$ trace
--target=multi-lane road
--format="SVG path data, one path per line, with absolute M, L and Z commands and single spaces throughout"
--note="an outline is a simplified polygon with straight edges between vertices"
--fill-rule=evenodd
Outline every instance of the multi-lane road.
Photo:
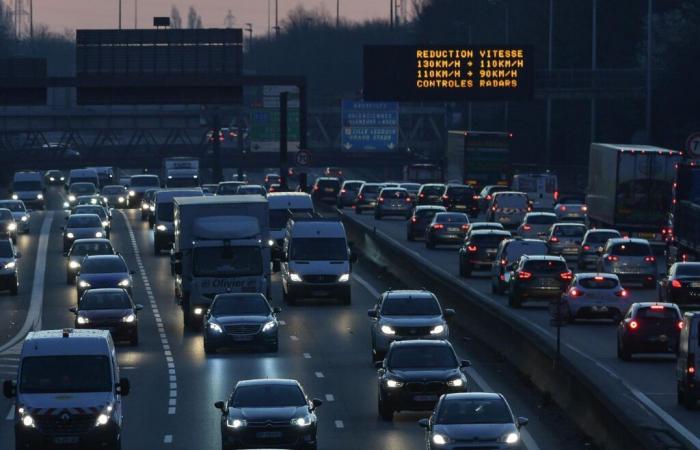
M 266 377 L 296 378 L 300 381 L 309 395 L 325 401 L 320 411 L 319 436 L 320 448 L 348 449 L 407 450 L 425 448 L 423 432 L 416 421 L 427 414 L 397 414 L 393 423 L 382 422 L 377 415 L 376 371 L 371 364 L 367 309 L 373 306 L 380 292 L 401 281 L 378 279 L 369 266 L 361 261 L 356 267 L 352 283 L 353 303 L 347 307 L 333 302 L 311 303 L 289 308 L 282 304 L 278 278 L 274 278 L 273 305 L 283 307 L 279 354 L 242 351 L 205 355 L 200 334 L 183 330 L 181 311 L 174 299 L 168 256 L 153 256 L 152 235 L 137 211 L 115 211 L 111 238 L 115 248 L 124 256 L 130 268 L 135 270 L 134 301 L 145 306 L 139 317 L 140 343 L 138 347 L 118 346 L 118 357 L 123 376 L 130 378 L 133 392 L 124 401 L 124 449 L 220 449 L 219 424 L 220 413 L 212 407 L 215 401 L 227 398 L 236 380 Z M 62 192 L 50 190 L 48 211 L 33 212 L 31 234 L 20 237 L 18 244 L 23 256 L 20 263 L 20 295 L 0 294 L 0 309 L 3 319 L 0 325 L 0 378 L 15 377 L 22 328 L 51 329 L 73 326 L 73 315 L 67 310 L 75 304 L 75 287 L 65 283 L 65 264 L 61 246 L 61 229 L 66 213 L 60 209 Z M 482 348 L 471 348 L 462 336 L 454 335 L 452 339 L 461 357 L 472 360 L 474 367 L 467 370 L 474 390 L 493 390 L 505 393 L 518 415 L 531 418 L 524 439 L 529 450 L 581 448 L 584 434 L 577 431 L 556 407 L 542 405 L 536 393 L 499 360 Z M 1 399 L 0 407 L 0 448 L 13 448 L 12 401 Z

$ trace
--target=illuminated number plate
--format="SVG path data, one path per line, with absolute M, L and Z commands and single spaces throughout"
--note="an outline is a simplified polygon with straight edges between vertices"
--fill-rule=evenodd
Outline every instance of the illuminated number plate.
M 639 233 L 639 237 L 643 239 L 646 239 L 651 240 L 655 239 L 656 235 L 655 233 Z
M 461 229 L 457 227 L 448 227 L 447 230 L 453 232 L 457 232 Z
M 79 443 L 79 437 L 77 436 L 63 436 L 59 437 L 54 437 L 52 441 L 56 444 L 64 445 L 75 444 Z
M 327 192 L 331 193 L 335 191 L 334 190 L 333 188 L 325 188 L 324 191 Z
M 426 402 L 437 401 L 437 395 L 417 395 L 413 397 L 414 401 L 419 402 Z
M 324 290 L 312 290 L 311 294 L 315 297 L 324 297 L 329 295 L 329 292 Z
M 269 431 L 267 432 L 260 432 L 256 433 L 256 437 L 266 439 L 279 438 L 282 436 L 282 432 L 276 431 Z
M 454 208 L 460 210 L 465 210 L 466 208 L 466 206 L 464 205 L 458 205 Z
M 497 252 L 497 250 L 495 249 L 488 249 L 486 252 L 487 255 L 495 255 Z
M 694 282 L 689 285 L 693 288 L 700 288 L 700 282 Z
M 606 312 L 608 311 L 608 307 L 604 306 L 592 306 L 592 308 L 591 308 L 593 312 Z

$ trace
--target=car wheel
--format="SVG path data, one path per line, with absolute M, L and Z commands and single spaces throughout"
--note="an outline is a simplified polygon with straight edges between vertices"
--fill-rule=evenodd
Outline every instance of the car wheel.
M 344 305 L 350 305 L 352 301 L 352 298 L 350 293 L 346 293 L 342 298 L 342 301 Z
M 279 342 L 278 340 L 268 346 L 268 351 L 271 352 L 278 352 L 279 348 Z
M 154 254 L 155 256 L 159 256 L 161 252 L 161 250 L 159 246 L 154 244 Z
M 18 295 L 18 283 L 16 275 L 11 281 L 10 292 L 11 295 L 14 296 Z
M 385 421 L 392 421 L 394 412 L 393 407 L 382 399 L 380 394 L 378 401 L 378 413 L 381 419 Z
M 281 262 L 278 260 L 273 260 L 272 265 L 272 271 L 275 272 L 279 272 L 281 268 Z
M 629 361 L 631 358 L 631 354 L 628 350 L 624 348 L 622 341 L 618 338 L 617 350 L 617 354 L 618 358 L 624 361 Z
M 407 236 L 406 238 L 407 240 L 413 242 L 411 241 L 415 241 L 415 238 L 411 232 L 407 232 Z
M 67 273 L 66 276 L 66 284 L 70 285 L 73 284 L 74 280 L 74 277 L 71 275 Z
M 215 345 L 210 344 L 205 338 L 204 343 L 204 348 L 205 354 L 209 354 L 208 355 L 215 353 L 217 349 Z

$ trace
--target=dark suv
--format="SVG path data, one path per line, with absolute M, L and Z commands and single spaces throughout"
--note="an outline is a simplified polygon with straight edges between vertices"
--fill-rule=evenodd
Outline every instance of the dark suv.
M 441 198 L 443 204 L 448 211 L 460 212 L 464 212 L 472 216 L 478 215 L 479 211 L 479 197 L 471 186 L 465 185 L 451 185 L 446 186 Z
M 414 241 L 417 237 L 424 238 L 427 226 L 431 223 L 434 216 L 440 212 L 446 212 L 446 208 L 442 206 L 430 205 L 421 205 L 414 208 L 413 213 L 407 223 L 407 240 Z
M 446 186 L 443 184 L 432 183 L 434 184 L 425 184 L 421 186 L 417 195 L 417 205 L 442 205 L 442 200 L 441 198 Z
M 380 191 L 383 187 L 383 185 L 379 183 L 364 183 L 360 189 L 356 198 L 354 208 L 356 214 L 361 214 L 365 210 L 374 210 L 377 202 L 377 197 Z
M 459 272 L 462 277 L 470 277 L 474 269 L 490 269 L 496 257 L 500 242 L 511 237 L 511 233 L 504 230 L 477 230 L 471 232 L 466 240 L 459 250 Z
M 377 363 L 379 388 L 378 407 L 379 416 L 384 420 L 391 421 L 395 411 L 432 411 L 439 398 L 444 394 L 468 391 L 467 382 L 463 369 L 471 364 L 467 361 L 460 361 L 450 343 L 445 340 L 434 341 L 428 340 L 406 340 L 392 343 L 384 361 Z
M 332 203 L 335 203 L 341 188 L 341 183 L 338 178 L 324 177 L 320 177 L 315 180 L 312 192 L 312 198 L 316 201 L 320 201 Z
M 509 296 L 508 302 L 510 307 L 519 308 L 526 298 L 555 298 L 561 296 L 573 278 L 573 272 L 568 268 L 565 259 L 560 256 L 532 255 L 523 255 L 509 278 L 508 292 Z
M 676 304 L 668 303 L 634 303 L 618 326 L 617 339 L 617 357 L 623 360 L 630 360 L 633 353 L 667 353 L 678 354 L 680 334 L 683 326 L 683 319 L 680 309 Z

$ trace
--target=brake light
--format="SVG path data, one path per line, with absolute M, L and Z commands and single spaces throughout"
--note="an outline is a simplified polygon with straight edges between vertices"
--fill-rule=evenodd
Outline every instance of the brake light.
M 529 231 L 533 228 L 531 226 L 526 224 L 527 225 L 523 225 L 523 230 L 525 231 Z
M 443 198 L 441 199 L 445 201 L 449 200 L 449 196 L 445 195 L 444 195 L 440 198 Z
M 478 195 L 473 195 L 472 198 L 474 200 L 479 200 L 480 198 L 480 196 Z
M 595 275 L 594 280 L 599 282 L 604 281 L 604 277 L 600 276 L 596 276 Z
M 555 243 L 559 242 L 559 238 L 555 236 L 553 236 L 550 238 L 550 242 Z
M 606 259 L 611 262 L 619 261 L 619 257 L 614 255 L 608 255 Z
M 532 278 L 532 273 L 524 271 L 519 271 L 518 274 L 518 278 L 522 280 Z
M 425 197 L 425 194 L 424 193 L 420 193 L 419 196 L 421 198 Z
M 651 305 L 650 309 L 655 310 L 664 310 L 664 306 L 662 305 Z
M 468 245 L 467 247 L 468 251 L 472 252 L 476 252 L 478 248 L 476 245 Z
M 573 279 L 573 273 L 570 271 L 566 271 L 568 272 L 564 272 L 560 273 L 561 280 L 570 281 Z
M 314 186 L 313 191 L 317 191 L 319 190 L 319 186 Z
M 645 262 L 650 263 L 654 263 L 656 260 L 655 256 L 646 256 L 644 259 Z
M 410 197 L 406 197 L 405 201 L 408 203 L 412 203 L 410 202 L 412 201 Z
M 346 189 L 342 188 L 340 192 L 343 193 L 343 194 L 347 192 Z
M 485 197 L 485 199 L 490 201 L 492 198 L 492 197 L 490 194 Z
M 556 191 L 554 193 L 554 200 L 557 201 L 558 201 L 559 197 L 559 193 L 560 192 Z
M 677 324 L 677 326 L 681 331 L 684 327 L 684 323 L 683 321 L 679 321 Z
M 492 209 L 492 211 L 496 211 L 497 210 L 496 206 L 493 206 Z
M 560 211 L 566 211 L 567 209 L 565 205 L 561 205 L 560 207 Z
M 639 327 L 639 323 L 637 321 L 633 320 L 629 322 L 628 326 L 631 330 L 635 330 Z
M 434 224 L 432 227 L 432 228 L 437 230 L 444 229 L 444 225 L 442 224 Z
M 416 223 L 417 222 L 417 218 L 414 216 L 415 217 L 411 217 L 411 221 L 412 223 Z
M 507 264 L 507 260 L 505 259 L 501 259 L 500 261 L 500 265 L 505 266 Z
M 358 194 L 358 199 L 360 200 L 364 200 L 365 197 L 364 194 L 360 194 L 359 196 Z
M 590 250 L 590 246 L 588 245 L 584 245 L 583 248 L 583 250 L 587 251 Z
M 587 212 L 588 209 L 586 205 L 583 205 L 581 208 L 581 209 L 583 212 Z
M 579 290 L 575 288 L 571 288 L 569 291 L 569 295 L 573 297 L 580 297 L 584 295 L 584 292 Z
M 628 295 L 628 291 L 624 289 L 621 290 L 616 292 L 615 294 L 616 296 L 626 298 Z
M 682 288 L 682 283 L 678 280 L 675 279 L 671 281 L 671 286 L 674 288 Z
M 379 203 L 382 203 L 386 200 L 382 197 L 379 197 L 378 200 Z
M 695 374 L 695 367 L 693 366 L 689 366 L 688 369 L 688 374 L 692 375 Z
M 463 231 L 468 231 L 470 227 L 470 225 L 468 224 L 464 224 L 460 226 Z

